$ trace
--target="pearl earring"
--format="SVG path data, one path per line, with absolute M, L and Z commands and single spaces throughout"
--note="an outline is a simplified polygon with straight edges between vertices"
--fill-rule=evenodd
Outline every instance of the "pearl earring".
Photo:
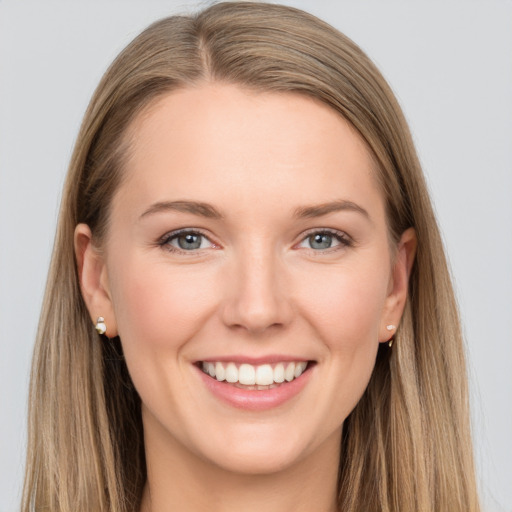
M 101 335 L 105 334 L 105 333 L 107 329 L 104 318 L 100 316 L 99 318 L 98 316 L 95 326 L 96 331 Z
M 388 325 L 387 324 L 386 329 L 389 331 L 394 331 L 396 330 L 396 326 L 392 324 Z M 390 337 L 392 338 L 388 341 L 388 346 L 391 348 L 393 344 L 394 340 L 394 337 Z

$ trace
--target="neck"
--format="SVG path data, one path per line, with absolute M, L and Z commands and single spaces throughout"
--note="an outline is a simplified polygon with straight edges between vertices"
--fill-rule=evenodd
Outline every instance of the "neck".
M 311 454 L 296 462 L 291 466 L 270 474 L 241 474 L 226 470 L 193 454 L 177 441 L 168 439 L 163 443 L 153 436 L 146 435 L 146 452 L 148 477 L 142 500 L 141 512 L 169 512 L 177 510 L 181 512 L 192 512 L 208 510 L 210 512 L 225 512 L 234 510 L 276 512 L 335 512 L 337 508 L 337 478 L 339 459 L 340 433 L 336 432 L 333 436 Z

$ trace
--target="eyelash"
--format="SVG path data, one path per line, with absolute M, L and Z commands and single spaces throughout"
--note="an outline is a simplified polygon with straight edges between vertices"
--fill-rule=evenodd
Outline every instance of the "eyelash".
M 354 246 L 354 241 L 344 232 L 332 229 L 315 229 L 305 233 L 300 242 L 293 247 L 296 247 L 303 243 L 311 237 L 315 235 L 326 235 L 331 236 L 339 242 L 339 245 L 321 250 L 316 250 L 310 247 L 308 249 L 318 255 L 334 252 L 342 249 Z M 168 233 L 161 238 L 157 243 L 157 245 L 173 253 L 192 255 L 200 250 L 200 248 L 196 249 L 188 250 L 178 248 L 171 245 L 172 240 L 177 240 L 180 236 L 191 235 L 198 235 L 205 238 L 215 247 L 215 243 L 211 241 L 205 233 L 197 229 L 184 228 L 179 230 Z
M 180 236 L 191 235 L 198 235 L 208 240 L 213 246 L 217 245 L 213 243 L 205 233 L 197 229 L 193 229 L 185 228 L 179 230 L 168 233 L 161 238 L 158 242 L 158 246 L 162 247 L 170 252 L 175 253 L 191 255 L 199 250 L 187 250 L 178 248 L 171 245 L 172 241 L 179 238 Z
M 307 248 L 311 251 L 316 255 L 328 254 L 346 248 L 353 247 L 354 243 L 353 239 L 346 234 L 345 232 L 337 230 L 326 228 L 328 229 L 314 229 L 306 233 L 305 234 L 299 243 L 300 245 L 310 238 L 315 235 L 327 235 L 331 236 L 339 242 L 339 245 L 321 250 L 316 250 L 312 248 Z

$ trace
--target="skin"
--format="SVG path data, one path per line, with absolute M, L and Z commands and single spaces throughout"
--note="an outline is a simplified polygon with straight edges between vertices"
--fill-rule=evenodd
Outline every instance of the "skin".
M 101 252 L 95 249 L 88 226 L 77 225 L 75 243 L 83 294 L 94 323 L 99 315 L 104 316 L 109 337 L 120 335 L 131 377 L 141 397 L 148 470 L 142 509 L 155 512 L 209 510 L 323 511 L 336 510 L 336 480 L 342 425 L 368 385 L 379 343 L 388 341 L 392 334 L 386 326 L 399 323 L 405 303 L 408 279 L 416 244 L 413 230 L 406 230 L 396 248 L 390 245 L 383 196 L 376 182 L 374 165 L 362 138 L 337 113 L 319 102 L 293 93 L 255 93 L 227 84 L 208 84 L 167 94 L 136 120 L 128 130 L 134 141 L 122 184 L 113 199 L 109 231 Z M 279 353 L 313 361 L 307 384 L 296 397 L 271 410 L 245 411 L 222 402 L 206 388 L 194 362 L 224 356 L 268 357 Z M 164 236 L 182 227 L 198 230 L 205 235 L 200 249 L 176 252 L 177 240 Z M 161 202 L 188 201 L 207 203 L 222 215 L 218 218 L 161 206 Z M 341 233 L 329 249 L 318 249 L 308 236 L 328 230 Z M 297 210 L 337 202 L 334 211 L 318 211 L 313 216 L 295 216 Z

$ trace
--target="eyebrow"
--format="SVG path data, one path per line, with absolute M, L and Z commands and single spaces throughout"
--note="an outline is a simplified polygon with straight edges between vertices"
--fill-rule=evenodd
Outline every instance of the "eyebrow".
M 141 219 L 146 216 L 158 213 L 170 211 L 175 211 L 192 214 L 207 218 L 216 219 L 222 219 L 224 216 L 214 207 L 208 203 L 182 200 L 176 201 L 166 201 L 158 202 L 150 206 L 140 217 Z M 314 218 L 323 216 L 334 212 L 343 211 L 352 211 L 361 214 L 371 221 L 370 216 L 366 210 L 354 202 L 346 200 L 337 200 L 330 202 L 324 203 L 317 205 L 299 207 L 294 210 L 294 218 Z
M 317 205 L 302 207 L 297 208 L 294 213 L 294 216 L 298 218 L 314 218 L 323 216 L 333 212 L 344 211 L 351 211 L 359 213 L 371 221 L 371 218 L 368 212 L 363 208 L 354 202 L 346 200 L 337 200 L 334 201 Z
M 191 201 L 180 200 L 178 201 L 168 201 L 158 202 L 150 206 L 140 217 L 141 219 L 146 216 L 158 213 L 170 211 L 175 211 L 192 214 L 207 218 L 220 219 L 224 216 L 211 205 L 207 203 Z

